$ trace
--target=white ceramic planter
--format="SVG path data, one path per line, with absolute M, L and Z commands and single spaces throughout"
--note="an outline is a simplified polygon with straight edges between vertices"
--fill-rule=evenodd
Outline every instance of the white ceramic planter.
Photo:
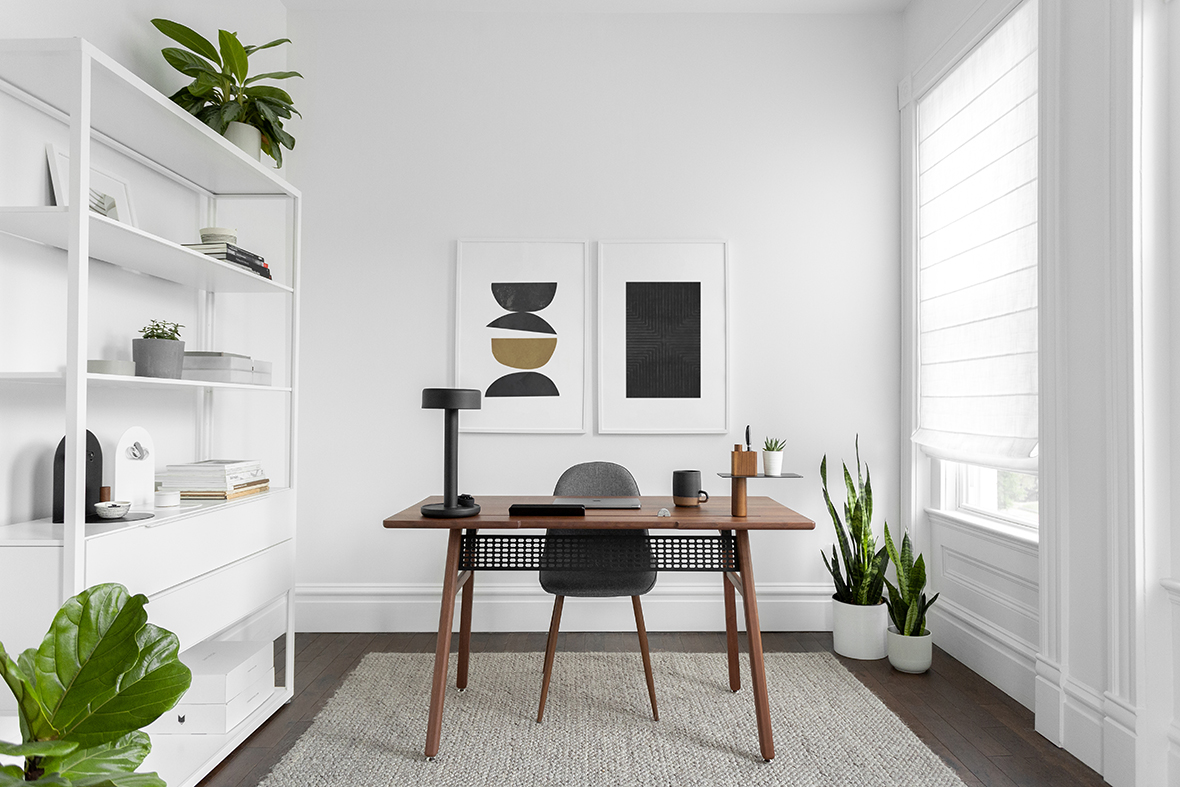
M 885 658 L 887 654 L 886 631 L 888 624 L 888 610 L 884 602 L 869 606 L 851 605 L 833 599 L 833 633 L 834 649 L 837 654 L 850 658 L 862 660 L 875 660 Z
M 887 646 L 889 662 L 896 669 L 902 672 L 916 674 L 928 671 L 932 662 L 932 639 L 929 631 L 919 636 L 902 636 L 895 627 L 889 625 L 887 634 L 888 642 Z
M 782 473 L 783 455 L 783 451 L 770 451 L 762 450 L 763 460 L 764 474 L 768 476 L 780 476 Z
M 257 160 L 261 160 L 261 132 L 257 127 L 235 121 L 231 121 L 228 125 L 224 135 L 229 141 Z

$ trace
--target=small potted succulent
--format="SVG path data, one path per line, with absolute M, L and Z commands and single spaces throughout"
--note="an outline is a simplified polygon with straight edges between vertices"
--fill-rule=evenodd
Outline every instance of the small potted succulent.
M 164 321 L 150 320 L 149 325 L 139 330 L 143 338 L 132 340 L 132 353 L 136 368 L 135 376 L 178 379 L 182 376 L 185 343 L 180 338 L 179 330 L 183 325 Z
M 767 437 L 764 442 L 763 457 L 763 462 L 764 474 L 767 476 L 781 476 L 782 472 L 784 442 L 776 438 Z
M 888 628 L 888 657 L 892 666 L 901 672 L 920 673 L 927 671 L 932 664 L 932 639 L 929 630 L 925 628 L 926 613 L 938 598 L 938 593 L 928 600 L 925 594 L 926 574 L 923 557 L 919 554 L 915 561 L 909 533 L 904 533 L 900 554 L 897 549 L 886 526 L 884 535 L 887 550 L 896 572 L 897 587 L 885 579 L 889 597 L 888 606 L 893 625 Z
M 823 495 L 836 530 L 840 553 L 833 545 L 831 561 L 821 552 L 825 563 L 834 580 L 836 592 L 833 596 L 833 640 L 836 653 L 849 658 L 868 660 L 882 659 L 887 656 L 886 637 L 888 614 L 882 595 L 884 586 L 887 555 L 885 546 L 877 550 L 871 527 L 872 501 L 871 482 L 866 464 L 862 481 L 858 439 L 856 440 L 857 472 L 856 483 L 844 464 L 844 479 L 847 495 L 843 514 L 848 523 L 846 529 L 830 498 L 826 478 L 826 454 L 821 463 L 820 472 L 823 485 Z M 843 558 L 843 573 L 840 561 L 841 554 Z

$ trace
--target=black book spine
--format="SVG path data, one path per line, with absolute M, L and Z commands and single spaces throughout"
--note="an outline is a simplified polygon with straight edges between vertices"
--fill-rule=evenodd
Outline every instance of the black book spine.
M 224 259 L 227 261 L 245 268 L 265 278 L 270 279 L 272 278 L 269 268 L 246 260 L 240 260 L 228 256 Z

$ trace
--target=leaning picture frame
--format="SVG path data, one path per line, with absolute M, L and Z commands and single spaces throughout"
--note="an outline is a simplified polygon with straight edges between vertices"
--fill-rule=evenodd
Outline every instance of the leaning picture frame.
M 605 434 L 721 434 L 729 432 L 729 244 L 723 240 L 639 241 L 599 241 L 598 248 L 598 432 Z
M 131 190 L 127 181 L 113 174 L 92 166 L 90 181 L 90 209 L 94 212 L 133 227 L 138 227 L 131 197 Z M 69 198 L 69 155 L 51 142 L 45 144 L 54 204 L 59 207 L 68 207 Z
M 462 239 L 457 242 L 456 257 L 454 387 L 479 389 L 483 398 L 481 410 L 465 412 L 460 424 L 460 432 L 517 433 L 585 433 L 589 380 L 588 330 L 586 326 L 589 312 L 589 241 L 579 240 Z

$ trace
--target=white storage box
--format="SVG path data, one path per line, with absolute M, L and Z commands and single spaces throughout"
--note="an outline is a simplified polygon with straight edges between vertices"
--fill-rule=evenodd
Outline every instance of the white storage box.
M 246 688 L 255 683 L 260 675 L 273 668 L 273 643 L 253 641 L 205 641 L 182 653 L 180 659 L 193 673 L 191 686 L 180 702 L 189 704 L 225 703 L 241 694 Z
M 228 733 L 262 705 L 274 692 L 274 670 L 271 666 L 252 684 L 227 702 L 202 704 L 188 702 L 187 698 L 143 730 L 150 735 L 165 734 L 223 734 Z
M 272 385 L 272 378 L 273 364 L 272 362 L 255 359 L 252 361 L 253 377 L 253 383 L 263 385 Z
M 255 373 L 251 370 L 223 369 L 192 369 L 185 367 L 182 371 L 182 379 L 211 382 L 251 384 L 255 382 Z
M 183 369 L 236 370 L 252 371 L 253 366 L 252 359 L 248 356 L 234 353 L 190 351 L 184 354 Z

